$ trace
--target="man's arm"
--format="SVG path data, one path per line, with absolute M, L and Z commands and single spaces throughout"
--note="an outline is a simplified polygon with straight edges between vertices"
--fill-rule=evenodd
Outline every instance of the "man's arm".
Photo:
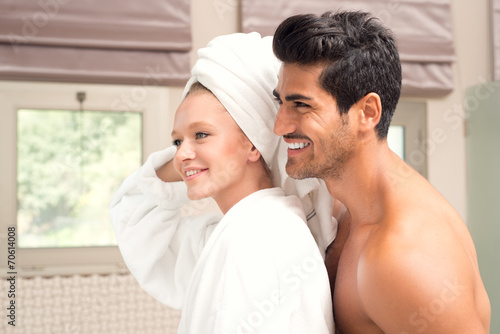
M 474 278 L 468 261 L 463 261 L 464 257 L 455 254 L 465 251 L 444 246 L 433 239 L 434 245 L 419 241 L 419 236 L 415 236 L 413 241 L 407 239 L 394 241 L 378 240 L 378 247 L 374 243 L 368 244 L 359 261 L 358 274 L 358 283 L 359 295 L 364 308 L 370 319 L 387 334 L 418 333 L 468 333 L 486 333 L 477 310 L 474 298 Z

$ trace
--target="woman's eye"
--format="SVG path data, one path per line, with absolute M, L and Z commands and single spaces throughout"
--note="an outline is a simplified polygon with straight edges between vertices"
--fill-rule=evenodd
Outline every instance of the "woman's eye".
M 173 139 L 172 144 L 173 146 L 178 147 L 181 145 L 182 141 L 178 139 L 174 140 Z
M 199 132 L 197 134 L 196 132 L 195 138 L 198 139 L 202 139 L 207 137 L 208 135 L 207 133 Z

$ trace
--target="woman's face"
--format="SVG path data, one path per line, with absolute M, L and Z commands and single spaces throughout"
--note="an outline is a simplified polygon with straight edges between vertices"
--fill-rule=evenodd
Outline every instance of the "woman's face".
M 174 158 L 174 167 L 186 183 L 188 190 L 188 197 L 193 200 L 212 197 L 217 201 L 227 196 L 237 196 L 248 158 L 248 152 L 254 147 L 227 111 L 214 95 L 207 91 L 197 91 L 190 94 L 181 104 L 177 110 L 174 121 L 172 134 L 173 144 L 178 148 Z

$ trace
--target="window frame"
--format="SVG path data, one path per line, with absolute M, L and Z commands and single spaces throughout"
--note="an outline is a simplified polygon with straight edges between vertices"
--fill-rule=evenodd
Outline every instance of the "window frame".
M 427 136 L 427 103 L 423 101 L 401 99 L 398 104 L 392 119 L 391 125 L 404 127 L 405 141 L 404 149 L 405 151 L 405 162 L 409 165 L 427 179 L 428 167 L 428 153 L 426 149 L 425 143 Z
M 0 167 L 0 200 L 4 206 L 0 220 L 0 239 L 2 246 L 0 253 L 3 259 L 7 259 L 8 226 L 14 226 L 17 219 L 17 109 L 80 110 L 80 104 L 76 98 L 77 92 L 86 92 L 86 98 L 83 103 L 83 110 L 111 111 L 116 112 L 134 111 L 142 113 L 142 139 L 143 143 L 142 162 L 153 152 L 170 145 L 171 139 L 170 135 L 174 112 L 180 99 L 179 89 L 155 86 L 142 86 L 36 82 L 0 81 L 0 153 L 2 160 Z M 41 275 L 45 276 L 75 274 L 108 273 L 128 272 L 117 246 L 99 247 L 41 248 L 23 249 L 16 246 L 16 271 L 18 275 L 26 276 Z M 7 272 L 7 261 L 1 261 L 0 267 L 3 273 Z M 16 238 L 20 237 L 16 230 Z

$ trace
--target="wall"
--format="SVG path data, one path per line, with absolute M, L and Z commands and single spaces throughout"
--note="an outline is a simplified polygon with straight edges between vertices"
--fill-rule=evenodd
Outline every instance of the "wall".
M 146 333 L 157 334 L 176 334 L 180 312 L 164 306 L 142 291 L 131 275 L 112 275 L 69 276 L 22 278 L 16 277 L 16 312 L 15 327 L 8 324 L 9 318 L 4 296 L 9 289 L 10 282 L 3 278 L 0 283 L 0 288 L 2 292 L 2 320 L 0 324 L 0 332 L 7 334 L 11 333 L 22 334 L 55 334 L 59 333 L 76 334 L 111 334 L 115 333 L 126 334 Z
M 443 99 L 429 99 L 428 104 L 428 134 L 432 134 L 434 129 L 443 129 L 445 133 L 444 140 L 435 140 L 428 138 L 430 142 L 429 163 L 429 180 L 451 203 L 465 220 L 467 216 L 466 151 L 463 121 L 465 117 L 464 103 L 466 103 L 465 96 L 465 91 L 468 87 L 489 81 L 492 77 L 492 54 L 488 0 L 464 1 L 452 0 L 453 27 L 457 60 L 454 65 L 454 72 L 456 88 L 453 93 Z

